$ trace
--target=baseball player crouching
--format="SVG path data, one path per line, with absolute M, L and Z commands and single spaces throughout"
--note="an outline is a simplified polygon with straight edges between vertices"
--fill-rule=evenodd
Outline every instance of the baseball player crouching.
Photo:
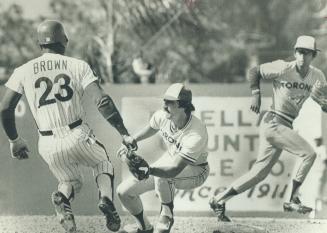
M 251 169 L 244 175 L 235 181 L 223 192 L 213 197 L 210 201 L 210 205 L 218 217 L 218 221 L 231 221 L 225 214 L 225 203 L 232 198 L 254 186 L 266 178 L 274 165 L 278 160 L 283 150 L 285 150 L 302 159 L 302 161 L 292 182 L 292 187 L 289 201 L 285 202 L 283 206 L 284 211 L 298 212 L 304 214 L 311 212 L 312 208 L 306 206 L 301 203 L 299 196 L 299 189 L 304 181 L 316 158 L 316 154 L 311 145 L 293 129 L 292 124 L 294 120 L 298 115 L 306 99 L 310 96 L 321 106 L 323 111 L 327 112 L 327 92 L 326 79 L 322 71 L 316 68 L 311 65 L 312 60 L 316 57 L 317 53 L 315 38 L 308 36 L 300 36 L 297 39 L 294 49 L 295 60 L 290 62 L 279 60 L 270 63 L 266 63 L 250 69 L 249 74 L 249 78 L 251 85 L 252 95 L 252 102 L 250 108 L 254 113 L 259 113 L 261 104 L 260 79 L 273 80 L 273 100 L 270 110 L 265 113 L 260 124 L 260 137 L 259 154 L 257 159 Z
M 144 193 L 155 189 L 161 203 L 161 208 L 159 220 L 155 228 L 156 232 L 169 233 L 174 222 L 173 204 L 175 188 L 180 189 L 193 189 L 203 184 L 207 178 L 209 173 L 209 166 L 207 160 L 207 150 L 208 136 L 205 124 L 191 114 L 195 109 L 192 103 L 192 95 L 191 91 L 186 89 L 182 83 L 175 83 L 170 86 L 165 93 L 163 98 L 164 104 L 163 110 L 156 111 L 151 118 L 149 124 L 134 136 L 136 141 L 140 141 L 150 137 L 159 132 L 167 147 L 167 151 L 160 157 L 160 159 L 150 166 L 140 157 L 133 153 L 130 157 L 123 146 L 118 152 L 118 156 L 128 163 L 131 171 L 137 178 L 131 177 L 120 184 L 117 188 L 117 192 L 122 204 L 134 217 L 138 226 L 134 232 L 143 233 L 152 233 L 154 229 L 143 212 L 143 208 L 141 200 L 139 196 Z M 134 162 L 133 157 L 137 157 L 138 162 Z
M 23 93 L 25 95 L 39 131 L 39 140 L 38 147 L 40 155 L 48 165 L 50 170 L 59 182 L 58 189 L 52 195 L 52 201 L 61 224 L 67 232 L 76 232 L 76 226 L 70 203 L 82 187 L 82 176 L 79 166 L 84 166 L 92 168 L 99 191 L 100 200 L 98 206 L 105 216 L 108 229 L 115 231 L 119 230 L 121 221 L 113 204 L 113 186 L 114 170 L 104 147 L 95 137 L 90 129 L 83 119 L 85 115 L 82 104 L 82 98 L 85 93 L 94 100 L 100 113 L 123 136 L 123 143 L 133 148 L 137 146 L 133 138 L 128 133 L 123 123 L 121 116 L 111 98 L 103 92 L 98 83 L 98 79 L 86 62 L 64 55 L 68 40 L 62 24 L 58 21 L 52 20 L 46 20 L 39 25 L 37 31 L 38 39 L 43 55 L 28 62 L 17 68 L 11 76 L 6 84 L 7 89 L 3 98 L 1 107 L 2 125 L 9 139 L 12 158 L 21 159 L 28 159 L 28 148 L 26 142 L 17 134 L 14 111 Z

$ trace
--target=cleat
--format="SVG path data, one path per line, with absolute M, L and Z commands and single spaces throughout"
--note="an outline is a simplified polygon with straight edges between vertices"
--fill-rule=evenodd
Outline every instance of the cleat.
M 213 197 L 209 202 L 210 207 L 215 213 L 218 219 L 218 222 L 231 222 L 231 219 L 225 215 L 225 203 L 221 204 L 219 204 Z
M 302 214 L 306 214 L 311 212 L 313 209 L 309 207 L 303 205 L 298 197 L 294 197 L 290 202 L 286 202 L 283 204 L 283 208 L 285 212 L 297 212 Z
M 52 202 L 55 208 L 56 213 L 60 223 L 67 233 L 75 233 L 76 231 L 76 225 L 69 200 L 60 192 L 58 191 L 52 194 Z
M 158 222 L 156 226 L 156 231 L 154 232 L 159 233 L 169 233 L 174 223 L 174 219 L 164 215 L 160 215 Z
M 106 219 L 106 224 L 107 228 L 111 231 L 116 232 L 120 229 L 121 220 L 115 208 L 113 203 L 109 198 L 105 197 L 101 197 L 99 202 L 98 207 L 105 217 Z
M 137 225 L 133 224 L 128 224 L 130 225 L 126 225 L 123 230 L 122 230 L 117 233 L 153 233 L 154 231 L 153 226 L 152 228 L 152 225 L 150 229 L 143 230 L 139 229 Z

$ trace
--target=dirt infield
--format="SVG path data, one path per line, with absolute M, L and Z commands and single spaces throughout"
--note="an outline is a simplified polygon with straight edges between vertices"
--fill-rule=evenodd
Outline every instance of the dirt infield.
M 233 223 L 218 225 L 215 218 L 211 217 L 175 217 L 175 223 L 171 233 L 250 233 L 266 232 L 273 233 L 327 233 L 327 220 L 282 219 L 260 218 L 235 218 Z M 64 231 L 59 224 L 54 216 L 0 216 L 0 233 L 64 233 Z M 76 216 L 76 221 L 78 229 L 77 233 L 92 233 L 109 232 L 104 225 L 104 219 L 100 216 Z M 122 217 L 123 224 L 128 224 L 132 222 L 130 217 Z M 150 220 L 154 221 L 157 219 L 152 217 Z

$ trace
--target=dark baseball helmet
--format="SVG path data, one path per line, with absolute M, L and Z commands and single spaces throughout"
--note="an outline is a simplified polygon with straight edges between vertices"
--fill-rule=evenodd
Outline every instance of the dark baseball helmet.
M 44 45 L 56 43 L 60 43 L 62 46 L 66 47 L 67 45 L 68 39 L 64 30 L 64 28 L 61 22 L 54 20 L 46 20 L 41 23 L 40 24 L 37 29 L 38 38 L 38 42 L 40 45 Z

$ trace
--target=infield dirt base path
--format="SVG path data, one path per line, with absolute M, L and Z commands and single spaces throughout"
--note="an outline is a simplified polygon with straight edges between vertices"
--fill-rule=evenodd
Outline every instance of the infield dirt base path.
M 276 233 L 327 233 L 327 220 L 288 219 L 256 218 L 234 218 L 234 223 L 217 223 L 215 217 L 183 217 L 177 216 L 173 227 L 171 233 L 259 233 L 263 232 Z M 0 233 L 64 233 L 64 230 L 62 229 L 55 216 L 0 216 Z M 105 226 L 105 222 L 103 216 L 75 216 L 77 227 L 77 233 L 101 233 L 110 232 Z M 133 223 L 131 217 L 122 216 L 122 225 Z M 155 222 L 157 218 L 155 217 L 150 217 L 151 222 Z

